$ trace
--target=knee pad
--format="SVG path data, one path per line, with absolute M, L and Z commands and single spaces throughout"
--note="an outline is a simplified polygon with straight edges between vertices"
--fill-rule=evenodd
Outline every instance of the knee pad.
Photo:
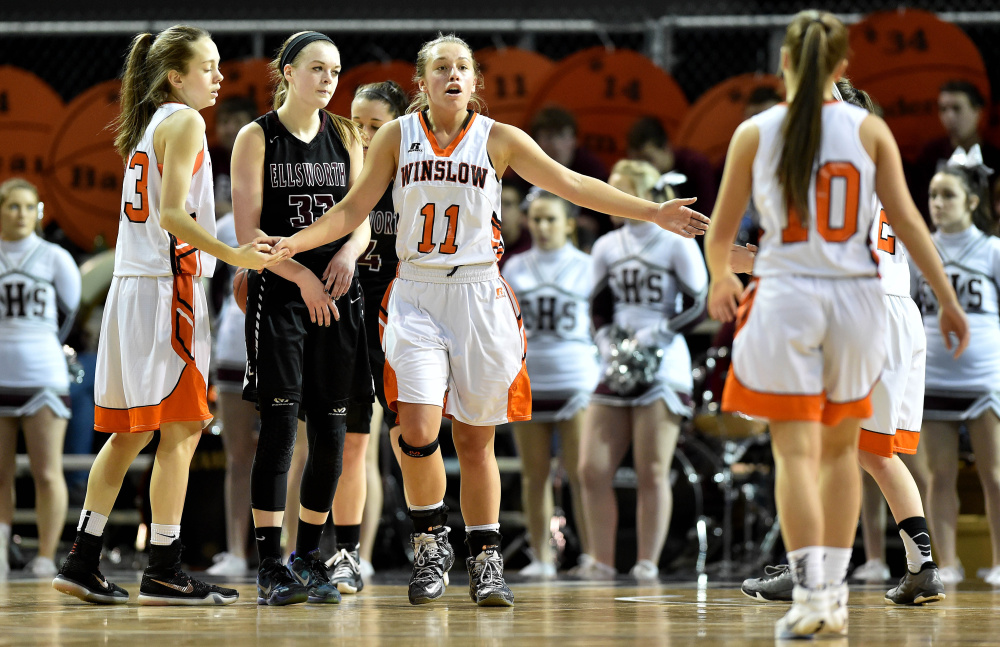
M 289 470 L 296 436 L 298 406 L 296 402 L 287 406 L 276 407 L 266 403 L 261 409 L 261 428 L 251 474 L 251 504 L 253 508 L 266 511 L 284 511 L 287 491 L 287 474 Z
M 398 439 L 398 444 L 402 452 L 408 456 L 415 458 L 431 457 L 436 452 L 439 446 L 439 437 L 432 442 L 422 447 L 414 447 L 405 442 L 401 434 Z
M 309 449 L 300 489 L 300 504 L 307 509 L 318 512 L 322 512 L 330 510 L 343 465 L 343 453 L 346 428 L 343 417 L 327 415 L 307 415 L 306 427 Z

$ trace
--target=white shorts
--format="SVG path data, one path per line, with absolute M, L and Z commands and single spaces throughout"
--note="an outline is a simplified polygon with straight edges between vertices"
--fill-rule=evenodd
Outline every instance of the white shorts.
M 865 418 L 873 414 L 869 395 L 885 364 L 886 354 L 884 331 L 886 316 L 882 289 L 878 278 L 825 279 L 801 276 L 755 279 L 743 294 L 738 312 L 731 367 L 724 390 L 722 409 L 774 421 L 819 421 L 826 425 L 834 425 L 848 417 Z
M 217 321 L 212 358 L 216 386 L 220 392 L 242 393 L 247 363 L 245 336 L 245 315 L 238 307 L 233 299 L 227 298 L 221 310 Z
M 927 343 L 920 312 L 910 297 L 885 295 L 884 299 L 887 307 L 887 323 L 885 331 L 885 343 L 887 351 L 887 361 L 880 380 L 872 392 L 873 415 L 862 422 L 860 448 L 871 453 L 889 458 L 895 453 L 916 454 L 923 414 L 925 365 Z
M 530 385 L 524 360 L 526 347 L 519 306 L 509 286 L 499 275 L 496 265 L 460 266 L 448 276 L 448 270 L 425 269 L 403 262 L 386 292 L 379 315 L 382 344 L 385 354 L 384 385 L 389 407 L 396 412 L 396 402 L 443 406 L 445 415 L 470 425 L 487 426 L 530 419 L 531 403 Z
M 162 423 L 201 421 L 207 424 L 212 418 L 207 402 L 207 377 L 210 359 L 210 327 L 205 293 L 200 279 L 189 275 L 171 277 L 153 277 L 137 276 L 114 277 L 104 310 L 95 376 L 95 430 L 107 432 L 142 432 L 158 429 Z

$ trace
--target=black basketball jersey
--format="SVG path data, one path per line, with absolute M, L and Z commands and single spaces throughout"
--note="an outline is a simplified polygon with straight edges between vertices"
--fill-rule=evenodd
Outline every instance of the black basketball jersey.
M 398 263 L 398 257 L 396 251 L 396 239 L 398 215 L 395 211 L 392 196 L 391 184 L 369 215 L 369 221 L 371 229 L 371 240 L 365 252 L 358 260 L 358 276 L 366 295 L 366 299 L 377 297 L 377 301 L 381 302 L 382 296 L 395 275 Z
M 307 143 L 293 136 L 280 121 L 274 110 L 254 120 L 263 130 L 265 138 L 264 174 L 260 229 L 269 235 L 290 236 L 313 223 L 326 211 L 342 200 L 347 193 L 350 174 L 350 160 L 348 151 L 339 138 L 328 113 L 320 111 L 321 126 L 313 140 Z M 346 240 L 347 236 L 338 240 L 296 255 L 295 260 L 312 270 L 317 276 L 321 276 L 331 258 Z

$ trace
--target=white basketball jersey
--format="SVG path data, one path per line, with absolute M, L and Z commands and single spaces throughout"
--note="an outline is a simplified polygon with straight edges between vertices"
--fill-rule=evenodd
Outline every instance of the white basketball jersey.
M 68 376 L 61 341 L 68 333 L 80 301 L 81 286 L 80 273 L 67 250 L 32 235 L 15 242 L 0 241 L 0 367 L 0 387 L 40 387 L 45 386 L 67 388 Z
M 872 244 L 878 258 L 878 271 L 884 291 L 887 295 L 909 297 L 910 293 L 910 276 L 908 258 L 902 242 L 895 237 L 891 226 L 887 220 L 884 209 L 880 202 L 876 201 L 875 209 L 876 217 L 873 221 L 871 234 Z
M 131 152 L 125 170 L 114 276 L 167 276 L 181 274 L 212 277 L 215 266 L 215 258 L 174 237 L 161 227 L 159 210 L 162 179 L 162 162 L 156 158 L 153 141 L 155 130 L 163 120 L 178 111 L 192 108 L 180 103 L 165 103 L 157 109 L 136 149 Z M 212 236 L 216 232 L 212 166 L 205 138 L 192 173 L 191 184 L 184 209 Z
M 870 235 L 874 214 L 872 208 L 875 198 L 875 165 L 861 144 L 859 133 L 861 123 L 869 115 L 865 110 L 842 102 L 827 102 L 822 109 L 822 136 L 808 193 L 809 213 L 804 227 L 796 215 L 789 213 L 777 172 L 783 141 L 782 130 L 788 106 L 781 103 L 751 118 L 759 130 L 759 142 L 753 165 L 753 201 L 759 213 L 763 233 L 754 267 L 756 276 L 778 276 L 792 274 L 821 277 L 876 276 L 876 264 L 871 250 Z
M 511 258 L 504 267 L 503 275 L 517 296 L 528 343 L 526 362 L 532 388 L 534 392 L 591 390 L 596 386 L 598 368 L 595 348 L 590 332 L 590 313 L 589 302 L 593 261 L 590 256 L 568 243 L 558 250 L 544 251 L 534 247 Z
M 945 271 L 955 288 L 961 306 L 968 317 L 970 332 L 969 348 L 956 360 L 945 346 L 938 322 L 938 304 L 930 287 L 918 269 L 914 268 L 917 293 L 915 297 L 922 313 L 927 341 L 926 385 L 928 389 L 940 389 L 982 393 L 1000 391 L 1000 311 L 997 282 L 1000 277 L 1000 239 L 985 234 L 973 226 L 960 233 L 948 234 L 939 231 L 933 234 L 933 239 L 943 262 Z
M 445 149 L 440 148 L 429 126 L 425 112 L 400 117 L 401 138 L 398 167 L 392 193 L 396 210 L 399 216 L 396 247 L 399 260 L 428 268 L 450 268 L 458 266 L 494 263 L 503 255 L 503 244 L 500 232 L 500 204 L 501 182 L 488 156 L 487 140 L 494 121 L 471 111 L 463 129 Z

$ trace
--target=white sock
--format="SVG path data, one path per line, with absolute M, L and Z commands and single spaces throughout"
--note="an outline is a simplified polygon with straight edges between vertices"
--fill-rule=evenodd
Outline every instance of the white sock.
M 150 527 L 150 544 L 155 545 L 170 545 L 180 537 L 180 524 L 172 525 L 152 523 Z
M 0 537 L 9 541 L 12 535 L 12 528 L 11 524 L 4 523 L 0 523 Z
M 824 583 L 830 586 L 838 586 L 844 582 L 846 578 L 852 555 L 854 549 L 848 548 L 824 547 Z
M 444 500 L 434 504 L 421 506 L 411 505 L 409 507 L 410 510 L 415 511 L 427 511 L 434 510 L 443 506 L 444 504 Z
M 793 580 L 796 584 L 811 590 L 819 589 L 824 582 L 824 548 L 820 546 L 808 546 L 786 553 L 793 573 Z
M 77 529 L 91 535 L 99 537 L 103 536 L 104 530 L 109 517 L 96 512 L 83 509 L 81 514 Z
M 489 531 L 499 532 L 500 526 L 499 522 L 493 524 L 489 524 L 470 526 L 466 524 L 465 528 L 467 535 L 474 531 L 478 531 L 491 532 Z

